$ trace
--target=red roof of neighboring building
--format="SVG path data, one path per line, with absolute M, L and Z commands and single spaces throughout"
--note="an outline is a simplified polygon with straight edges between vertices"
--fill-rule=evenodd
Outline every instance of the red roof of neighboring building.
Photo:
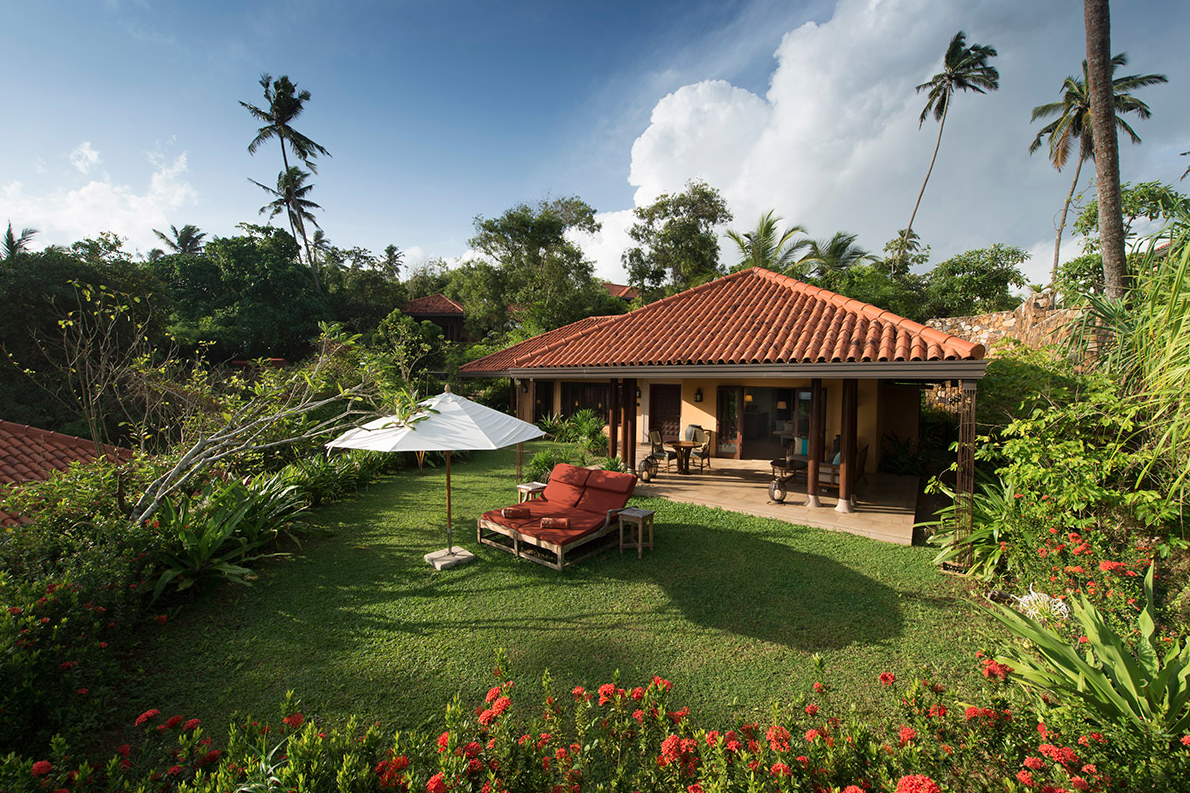
M 6 421 L 0 421 L 0 485 L 18 484 L 30 481 L 47 479 L 54 470 L 66 470 L 72 462 L 93 462 L 96 458 L 96 449 L 92 441 L 74 436 L 35 428 Z M 131 450 L 108 445 L 108 450 L 117 455 L 121 461 L 131 459 L 134 454 Z M 12 525 L 18 522 L 27 522 L 0 510 L 0 525 Z
M 984 347 L 858 301 L 768 270 L 752 268 L 710 282 L 618 316 L 588 318 L 464 365 L 460 371 L 473 373 L 536 368 L 743 364 L 974 360 L 983 359 Z
M 607 282 L 603 282 L 603 285 L 612 296 L 621 298 L 627 301 L 634 300 L 640 296 L 640 291 L 634 287 Z
M 405 314 L 414 315 L 461 315 L 465 313 L 462 305 L 441 294 L 437 294 L 414 299 L 408 302 L 402 310 Z

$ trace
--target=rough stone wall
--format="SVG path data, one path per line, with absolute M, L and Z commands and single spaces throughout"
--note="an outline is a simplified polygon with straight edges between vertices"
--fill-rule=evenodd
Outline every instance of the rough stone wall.
M 1052 306 L 1052 299 L 1049 295 L 1035 294 L 1027 299 L 1013 311 L 997 312 L 974 316 L 939 318 L 928 320 L 927 325 L 970 341 L 984 345 L 988 357 L 995 357 L 994 345 L 1004 338 L 1013 338 L 1033 348 L 1048 344 L 1062 343 L 1070 333 L 1063 328 L 1079 316 L 1081 309 L 1057 309 Z

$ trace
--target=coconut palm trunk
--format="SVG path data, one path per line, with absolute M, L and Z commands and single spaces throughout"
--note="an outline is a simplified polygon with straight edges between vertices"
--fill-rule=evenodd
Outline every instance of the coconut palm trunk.
M 907 246 L 910 232 L 923 195 L 934 166 L 939 148 L 944 126 L 950 103 L 946 100 L 940 122 L 934 151 L 928 168 L 927 173 L 904 234 L 903 241 L 903 246 Z
M 1089 91 L 1096 162 L 1096 179 L 1098 195 L 1100 241 L 1104 271 L 1105 293 L 1109 298 L 1120 299 L 1125 296 L 1125 251 L 1119 177 L 1118 147 L 1112 78 L 1110 46 L 1110 16 L 1108 0 L 1084 0 Z
M 1076 164 L 1076 169 L 1070 190 L 1064 204 L 1059 225 L 1057 231 L 1051 275 L 1051 289 L 1056 289 L 1059 261 L 1060 246 L 1068 215 L 1068 211 L 1079 182 L 1082 164 L 1087 157 L 1088 140 L 1085 136 L 1080 139 L 1080 150 Z

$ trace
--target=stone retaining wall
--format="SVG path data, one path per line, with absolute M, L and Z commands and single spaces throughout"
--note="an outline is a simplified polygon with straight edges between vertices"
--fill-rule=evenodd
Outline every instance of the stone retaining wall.
M 927 321 L 927 325 L 970 341 L 984 345 L 987 351 L 987 357 L 995 357 L 994 345 L 1002 339 L 1013 338 L 1032 348 L 1063 342 L 1070 335 L 1065 326 L 1080 315 L 1081 309 L 1053 309 L 1051 295 L 1036 294 L 1026 299 L 1016 310 L 961 317 L 937 318 Z

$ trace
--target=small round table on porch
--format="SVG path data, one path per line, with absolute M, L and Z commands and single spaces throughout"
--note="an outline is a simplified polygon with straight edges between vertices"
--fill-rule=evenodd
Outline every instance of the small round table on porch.
M 690 474 L 689 463 L 692 450 L 704 444 L 691 440 L 666 441 L 666 444 L 675 450 L 677 454 L 676 460 L 679 474 Z

